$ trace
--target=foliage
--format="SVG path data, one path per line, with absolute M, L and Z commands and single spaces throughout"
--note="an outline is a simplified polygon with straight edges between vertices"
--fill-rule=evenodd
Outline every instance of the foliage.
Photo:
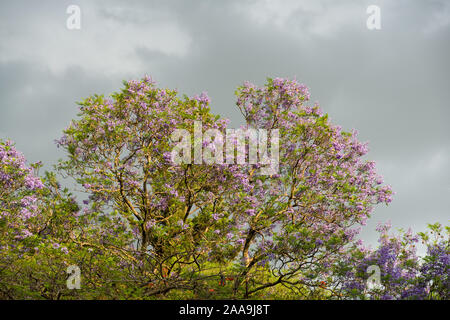
M 0 143 L 0 230 L 1 234 L 0 293 L 1 298 L 90 299 L 206 299 L 229 298 L 336 299 L 366 297 L 364 267 L 370 263 L 380 264 L 387 290 L 368 297 L 419 298 L 448 298 L 448 238 L 429 246 L 429 252 L 423 263 L 419 263 L 409 245 L 417 238 L 408 234 L 401 240 L 384 235 L 377 251 L 360 248 L 354 240 L 360 228 L 370 216 L 375 204 L 391 202 L 392 191 L 376 173 L 374 162 L 363 160 L 368 150 L 367 145 L 357 140 L 355 131 L 345 132 L 330 122 L 317 105 L 308 106 L 309 92 L 305 86 L 286 79 L 270 79 L 262 88 L 246 82 L 236 91 L 238 107 L 247 123 L 243 129 L 258 128 L 267 130 L 269 138 L 276 129 L 280 135 L 279 172 L 271 175 L 258 174 L 263 165 L 250 163 L 174 163 L 171 153 L 176 142 L 171 135 L 177 128 L 193 134 L 195 121 L 201 121 L 203 130 L 212 129 L 224 132 L 229 121 L 211 113 L 207 95 L 180 98 L 174 90 L 158 88 L 148 76 L 141 80 L 124 82 L 124 88 L 110 97 L 95 95 L 81 102 L 78 118 L 71 123 L 57 143 L 69 156 L 57 166 L 58 173 L 75 178 L 90 198 L 79 205 L 69 191 L 60 186 L 54 173 L 47 173 L 43 179 L 35 174 L 40 165 L 28 168 L 23 157 L 9 141 Z M 81 268 L 81 290 L 68 290 L 66 268 L 72 264 Z M 211 142 L 202 141 L 203 148 L 211 148 Z M 431 284 L 432 289 L 423 294 L 423 289 Z M 397 255 L 393 263 L 389 254 Z

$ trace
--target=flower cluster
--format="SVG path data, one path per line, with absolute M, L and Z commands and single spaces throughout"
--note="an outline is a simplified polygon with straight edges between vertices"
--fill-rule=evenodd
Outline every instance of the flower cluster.
M 12 239 L 21 240 L 30 237 L 33 233 L 29 225 L 29 219 L 37 216 L 40 212 L 38 200 L 36 193 L 44 188 L 43 184 L 40 178 L 35 176 L 33 172 L 33 168 L 28 166 L 22 153 L 18 152 L 11 141 L 0 141 L 0 217 L 3 233 L 3 239 L 14 238 Z M 32 165 L 36 168 L 39 165 Z
M 375 250 L 363 247 L 360 243 L 353 251 L 347 251 L 347 257 L 340 264 L 340 272 L 342 283 L 341 289 L 350 297 L 356 298 L 371 299 L 448 299 L 448 290 L 450 283 L 450 262 L 449 231 L 444 235 L 440 224 L 430 225 L 431 232 L 438 236 L 432 242 L 426 233 L 413 234 L 411 229 L 396 236 L 388 234 L 391 226 L 387 223 L 378 227 L 380 233 L 379 246 Z M 376 266 L 380 271 L 379 285 L 373 288 L 368 285 L 369 275 L 367 271 L 370 266 Z M 418 257 L 417 252 L 417 246 L 422 237 L 422 242 L 427 248 L 427 253 L 425 257 Z

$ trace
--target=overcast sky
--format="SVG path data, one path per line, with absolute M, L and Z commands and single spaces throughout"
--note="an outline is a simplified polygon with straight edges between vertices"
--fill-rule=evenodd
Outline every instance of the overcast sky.
M 450 131 L 448 123 L 450 116 L 450 0 L 335 1 L 242 1 L 0 1 L 0 137 L 12 139 L 30 162 L 42 160 L 48 168 L 64 155 L 56 147 L 54 141 L 77 113 L 76 102 L 95 93 L 108 94 L 121 88 L 122 80 L 137 79 L 149 73 L 160 86 L 174 88 L 189 95 L 207 91 L 212 100 L 212 111 L 232 120 L 232 127 L 240 126 L 241 120 L 235 104 L 234 90 L 247 79 L 261 86 L 267 77 L 295 77 L 310 88 L 313 102 L 317 100 L 333 122 L 348 130 L 354 128 L 359 131 L 361 140 L 370 142 L 369 158 L 377 162 L 378 170 L 397 193 L 391 205 L 377 207 L 363 234 L 366 242 L 373 243 L 376 235 L 374 231 L 377 222 L 390 219 L 394 228 L 412 227 L 414 231 L 422 231 L 430 221 L 448 224 L 450 191 Z M 381 10 L 381 30 L 369 30 L 366 25 L 368 5 L 378 5 Z M 68 30 L 66 22 L 70 15 L 66 13 L 68 5 L 78 5 L 81 10 L 81 30 Z

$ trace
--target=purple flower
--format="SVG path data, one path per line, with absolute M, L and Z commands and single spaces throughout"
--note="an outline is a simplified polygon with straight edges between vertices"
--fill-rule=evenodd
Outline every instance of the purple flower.
M 255 209 L 247 209 L 246 212 L 249 216 L 254 216 L 256 213 Z

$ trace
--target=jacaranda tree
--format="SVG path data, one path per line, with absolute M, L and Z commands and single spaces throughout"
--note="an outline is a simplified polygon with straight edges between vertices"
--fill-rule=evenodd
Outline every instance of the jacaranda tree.
M 207 94 L 189 98 L 179 99 L 175 91 L 157 88 L 148 76 L 141 81 L 126 82 L 124 89 L 108 98 L 92 96 L 81 103 L 79 119 L 72 122 L 58 143 L 68 152 L 70 158 L 60 163 L 60 169 L 77 180 L 85 189 L 96 206 L 116 216 L 134 235 L 129 244 L 140 254 L 138 259 L 147 264 L 149 273 L 166 279 L 167 286 L 163 290 L 184 288 L 183 282 L 190 284 L 213 274 L 226 275 L 233 280 L 233 294 L 246 296 L 281 284 L 308 296 L 328 277 L 329 267 L 357 232 L 356 227 L 368 218 L 374 204 L 390 202 L 392 192 L 375 173 L 374 163 L 360 159 L 367 153 L 367 146 L 357 141 L 355 133 L 348 133 L 333 125 L 317 106 L 306 106 L 309 96 L 307 88 L 292 80 L 271 79 L 262 89 L 246 82 L 237 92 L 237 105 L 244 116 L 247 126 L 267 130 L 269 137 L 272 130 L 279 129 L 280 141 L 279 172 L 269 176 L 258 174 L 259 164 L 199 163 L 174 164 L 169 154 L 175 146 L 170 136 L 175 129 L 184 129 L 193 134 L 194 121 L 201 121 L 204 130 L 211 128 L 225 131 L 227 121 L 211 114 Z
M 67 265 L 70 244 L 69 234 L 73 229 L 73 213 L 78 210 L 78 206 L 72 197 L 57 184 L 52 174 L 48 174 L 43 180 L 34 174 L 41 167 L 39 163 L 28 166 L 23 155 L 15 149 L 14 145 L 9 141 L 0 141 L 0 298 L 16 299 L 25 298 L 57 298 L 66 287 L 65 282 L 65 272 Z

